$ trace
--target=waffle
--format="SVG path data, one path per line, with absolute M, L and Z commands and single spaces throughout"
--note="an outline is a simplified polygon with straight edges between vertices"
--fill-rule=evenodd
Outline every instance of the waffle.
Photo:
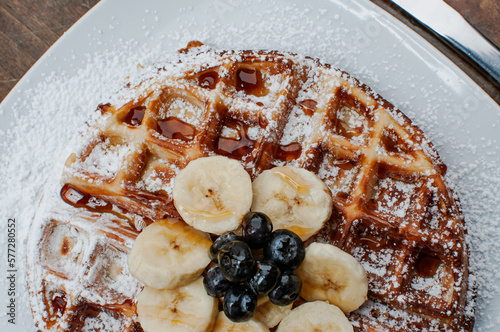
M 253 179 L 265 169 L 287 165 L 305 168 L 316 173 L 328 186 L 333 196 L 334 208 L 332 216 L 323 229 L 308 241 L 330 242 L 348 252 L 358 259 L 366 270 L 369 282 L 369 301 L 348 316 L 356 331 L 472 331 L 474 320 L 468 278 L 468 252 L 464 237 L 464 222 L 457 199 L 447 187 L 444 177 L 446 170 L 433 146 L 402 112 L 347 74 L 317 60 L 292 54 L 264 51 L 215 51 L 198 42 L 191 42 L 172 62 L 145 68 L 125 86 L 114 102 L 101 104 L 88 124 L 79 149 L 68 158 L 62 179 L 62 198 L 71 205 L 46 214 L 32 227 L 43 230 L 30 237 L 30 242 L 41 243 L 28 254 L 41 259 L 37 280 L 29 279 L 32 307 L 41 330 L 58 331 L 69 325 L 69 331 L 84 331 L 71 322 L 85 320 L 87 307 L 111 317 L 125 325 L 115 329 L 101 327 L 104 331 L 141 330 L 135 322 L 135 292 L 119 294 L 112 284 L 86 292 L 66 287 L 66 280 L 83 285 L 89 284 L 89 272 L 96 263 L 102 268 L 108 265 L 97 244 L 117 250 L 119 256 L 125 254 L 134 238 L 144 225 L 164 217 L 178 217 L 171 196 L 175 175 L 192 160 L 203 156 L 222 155 L 239 160 Z M 89 249 L 87 255 L 102 255 L 100 259 L 72 258 L 74 277 L 59 269 L 58 257 L 64 257 L 64 251 L 53 253 L 54 261 L 43 258 L 57 227 L 76 228 Z M 65 296 L 66 312 L 60 310 L 59 293 Z
M 141 285 L 128 271 L 127 256 L 138 233 L 125 219 L 75 208 L 64 203 L 56 195 L 45 199 L 45 208 L 38 212 L 30 232 L 27 251 L 28 285 L 35 322 L 40 331 L 113 331 L 136 332 L 143 331 L 137 320 L 134 298 L 140 293 Z

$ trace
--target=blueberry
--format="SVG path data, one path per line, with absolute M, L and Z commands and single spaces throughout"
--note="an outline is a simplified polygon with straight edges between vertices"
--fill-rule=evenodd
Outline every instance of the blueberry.
M 208 295 L 215 297 L 221 297 L 234 285 L 224 277 L 219 266 L 217 265 L 209 269 L 206 274 L 203 280 L 203 283 Z
M 233 241 L 221 248 L 218 254 L 218 260 L 221 271 L 225 278 L 232 282 L 240 283 L 249 279 L 255 272 L 256 263 L 250 248 L 244 241 Z
M 264 257 L 273 263 L 282 271 L 292 271 L 300 266 L 305 256 L 305 247 L 299 236 L 287 229 L 279 229 L 272 233 L 271 239 L 264 248 Z
M 292 303 L 299 297 L 302 287 L 302 283 L 299 277 L 291 273 L 283 273 L 279 278 L 276 287 L 267 295 L 272 303 L 281 306 L 286 306 Z
M 244 239 L 247 243 L 252 249 L 258 249 L 263 248 L 265 244 L 270 240 L 273 227 L 272 223 L 268 216 L 262 213 L 258 212 L 250 212 L 245 215 L 243 223 L 243 235 Z
M 266 294 L 270 291 L 276 286 L 280 273 L 279 269 L 274 265 L 269 262 L 263 261 L 257 261 L 257 272 L 250 279 L 248 283 L 250 287 L 255 293 L 260 294 Z
M 247 321 L 252 318 L 257 305 L 257 296 L 254 292 L 249 289 L 246 289 L 241 286 L 237 286 L 228 290 L 224 297 L 223 304 L 223 309 L 225 314 L 227 318 L 234 322 L 242 322 Z
M 218 258 L 217 258 L 219 250 L 226 245 L 231 242 L 239 240 L 242 240 L 242 237 L 238 236 L 232 232 L 226 232 L 217 238 L 214 242 L 210 248 L 209 253 L 210 259 L 216 263 L 217 263 Z

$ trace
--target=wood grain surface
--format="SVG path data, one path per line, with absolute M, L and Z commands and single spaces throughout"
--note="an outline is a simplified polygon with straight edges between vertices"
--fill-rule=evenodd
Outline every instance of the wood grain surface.
M 0 0 L 0 101 L 4 99 L 7 94 L 22 77 L 53 43 L 82 16 L 100 0 Z M 444 0 L 462 14 L 469 22 L 500 48 L 500 0 Z M 388 3 L 390 0 L 371 0 L 377 3 Z M 473 74 L 466 72 L 481 85 Z M 391 13 L 397 17 L 399 13 Z M 441 49 L 438 44 L 432 44 Z
M 100 0 L 0 0 L 0 102 L 31 67 L 60 36 L 67 30 L 82 16 Z
M 444 1 L 454 8 L 472 25 L 491 41 L 496 45 L 500 47 L 500 0 L 446 0 Z

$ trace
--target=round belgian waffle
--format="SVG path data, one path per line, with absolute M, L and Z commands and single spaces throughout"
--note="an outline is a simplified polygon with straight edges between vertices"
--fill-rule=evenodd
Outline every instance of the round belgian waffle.
M 444 177 L 446 170 L 432 145 L 418 128 L 396 108 L 347 74 L 316 60 L 292 54 L 263 51 L 215 51 L 196 41 L 179 51 L 178 61 L 144 68 L 138 84 L 130 82 L 121 93 L 124 102 L 101 104 L 88 124 L 80 149 L 68 158 L 63 176 L 62 199 L 72 205 L 60 206 L 39 214 L 33 225 L 27 261 L 33 263 L 29 283 L 33 311 L 38 328 L 45 331 L 83 331 L 91 326 L 104 331 L 141 330 L 136 320 L 135 297 L 141 286 L 128 274 L 125 257 L 136 235 L 145 224 L 167 216 L 177 217 L 171 195 L 175 175 L 192 160 L 203 156 L 222 155 L 239 160 L 253 179 L 264 170 L 280 165 L 303 167 L 316 173 L 328 186 L 333 196 L 334 211 L 326 226 L 309 241 L 329 242 L 352 254 L 365 268 L 369 281 L 369 301 L 348 317 L 357 331 L 472 331 L 473 319 L 468 289 L 468 252 L 464 237 L 464 221 L 456 199 L 447 187 Z

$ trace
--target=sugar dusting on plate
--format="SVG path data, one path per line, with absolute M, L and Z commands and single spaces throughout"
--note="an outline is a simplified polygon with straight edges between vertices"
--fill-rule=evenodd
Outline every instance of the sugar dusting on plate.
M 363 51 L 347 51 L 345 36 L 351 33 L 337 15 L 325 9 L 307 13 L 296 5 L 272 6 L 258 1 L 266 14 L 259 18 L 257 11 L 249 11 L 253 23 L 234 24 L 215 19 L 206 23 L 196 21 L 192 14 L 193 8 L 186 7 L 179 15 L 186 20 L 176 22 L 177 30 L 168 36 L 151 33 L 162 24 L 161 14 L 153 10 L 148 12 L 152 23 L 144 24 L 144 38 L 156 38 L 174 47 L 163 46 L 161 42 L 152 47 L 145 47 L 138 41 L 119 41 L 120 48 L 86 55 L 77 72 L 73 74 L 54 72 L 47 73 L 40 83 L 25 91 L 10 110 L 0 106 L 0 115 L 12 112 L 17 116 L 12 128 L 0 134 L 3 154 L 0 163 L 0 190 L 3 194 L 0 204 L 3 235 L 8 218 L 17 218 L 17 238 L 18 288 L 25 284 L 24 252 L 29 227 L 45 189 L 50 184 L 59 181 L 63 164 L 79 139 L 78 131 L 100 102 L 105 102 L 128 82 L 145 78 L 134 74 L 138 64 L 147 68 L 155 62 L 169 61 L 174 49 L 183 47 L 188 40 L 199 39 L 210 45 L 227 49 L 265 48 L 273 44 L 278 50 L 298 52 L 315 57 L 326 59 L 350 71 L 353 76 L 362 77 L 375 89 L 379 80 L 370 68 L 356 58 Z M 450 186 L 460 199 L 468 230 L 467 240 L 471 254 L 471 269 L 478 286 L 476 319 L 482 322 L 480 332 L 499 325 L 498 317 L 488 317 L 484 313 L 490 302 L 499 295 L 498 283 L 500 266 L 500 167 L 498 142 L 488 139 L 459 143 L 452 137 L 445 136 L 434 123 L 445 118 L 452 126 L 463 129 L 463 134 L 472 135 L 468 130 L 469 106 L 455 112 L 440 103 L 441 95 L 451 101 L 454 92 L 446 91 L 435 92 L 437 86 L 426 86 L 415 92 L 401 108 L 427 135 L 445 155 L 456 155 L 458 161 L 447 162 L 448 169 L 447 178 Z M 224 15 L 236 9 L 238 4 L 233 1 L 221 1 L 216 15 Z M 391 96 L 398 95 L 399 87 L 380 86 L 381 93 L 390 101 Z M 426 98 L 429 102 L 427 109 L 414 109 L 411 102 L 416 98 Z M 27 292 L 20 291 L 17 296 L 19 303 L 29 309 Z M 475 155 L 474 162 L 461 162 L 463 154 Z M 6 236 L 0 239 L 0 253 L 6 250 Z M 97 32 L 92 40 L 106 48 Z M 24 317 L 30 317 L 29 312 L 18 315 L 18 322 Z M 418 77 L 408 77 L 408 85 L 413 84 Z M 301 127 L 298 122 L 289 132 Z M 317 25 L 318 19 L 327 23 Z M 233 36 L 246 36 L 238 40 Z M 382 63 L 393 70 L 394 66 Z M 398 75 L 397 71 L 387 75 Z M 155 186 L 153 182 L 144 185 Z M 277 18 L 269 21 L 269 16 Z M 3 310 L 0 317 L 5 318 Z

